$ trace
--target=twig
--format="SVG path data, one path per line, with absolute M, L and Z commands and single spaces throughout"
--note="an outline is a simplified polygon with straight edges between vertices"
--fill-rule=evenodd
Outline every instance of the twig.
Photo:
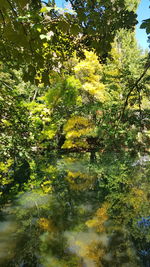
M 38 91 L 38 87 L 37 87 L 34 93 L 34 95 L 32 100 L 33 102 L 36 98 Z
M 0 82 L 8 88 L 8 89 L 13 90 L 13 88 L 11 87 L 5 82 L 1 80 L 0 81 Z

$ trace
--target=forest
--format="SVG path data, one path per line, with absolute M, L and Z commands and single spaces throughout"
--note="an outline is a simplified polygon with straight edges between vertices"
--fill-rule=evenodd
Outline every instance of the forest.
M 0 162 L 0 267 L 150 267 L 150 55 L 149 51 L 140 48 L 137 42 L 135 32 L 137 22 L 137 10 L 140 0 L 66 0 L 66 8 L 61 8 L 56 5 L 55 0 L 0 0 Z M 139 27 L 146 30 L 148 43 L 150 43 L 150 19 L 145 18 Z

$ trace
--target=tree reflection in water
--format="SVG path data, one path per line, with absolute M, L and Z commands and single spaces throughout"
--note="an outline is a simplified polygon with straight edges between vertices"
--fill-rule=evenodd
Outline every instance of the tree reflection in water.
M 35 174 L 36 179 L 28 182 L 24 192 L 20 193 L 15 200 L 5 206 L 1 212 L 0 233 L 0 265 L 5 267 L 14 266 L 68 267 L 76 266 L 97 267 L 104 266 L 149 266 L 150 262 L 150 231 L 149 208 L 149 161 L 144 162 L 144 165 L 126 155 L 117 155 L 112 153 L 105 155 L 101 155 L 97 154 L 97 162 L 91 164 L 89 152 L 79 156 L 76 154 L 68 155 L 62 155 L 52 160 L 44 160 L 37 161 L 40 172 Z M 35 185 L 31 189 L 31 183 Z

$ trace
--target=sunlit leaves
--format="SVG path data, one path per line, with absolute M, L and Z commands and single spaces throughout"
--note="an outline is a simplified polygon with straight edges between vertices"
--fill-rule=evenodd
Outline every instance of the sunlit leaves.
M 85 51 L 85 60 L 81 60 L 75 67 L 75 73 L 77 77 L 81 80 L 81 82 L 91 81 L 92 83 L 92 78 L 95 81 L 99 81 L 100 76 L 97 76 L 101 74 L 102 70 L 102 65 L 99 63 L 98 58 L 93 52 Z
M 40 139 L 51 139 L 55 136 L 57 129 L 57 128 L 56 124 L 50 124 L 49 126 L 45 126 L 43 131 L 41 131 L 41 135 Z
M 76 77 L 79 79 L 82 85 L 82 90 L 88 93 L 90 99 L 90 96 L 93 97 L 103 103 L 104 102 L 108 99 L 109 99 L 109 97 L 105 89 L 105 87 L 103 83 L 101 82 L 102 72 L 102 67 L 98 60 L 97 56 L 92 52 L 85 51 L 85 56 L 86 56 L 85 60 L 80 61 L 74 68 Z
M 78 91 L 81 86 L 79 80 L 77 79 L 73 76 L 68 76 L 70 77 L 66 77 L 66 79 L 63 79 L 59 77 L 58 78 L 55 82 L 55 80 L 54 78 L 53 84 L 50 89 L 45 96 L 45 99 L 49 106 L 53 108 L 55 108 L 55 106 L 62 103 L 63 105 L 68 106 L 68 107 L 76 104 L 77 103 Z
M 91 134 L 93 129 L 93 126 L 87 118 L 83 117 L 76 116 L 69 119 L 64 127 L 64 131 L 66 134 L 66 140 L 62 148 L 74 148 L 81 147 L 88 148 L 88 144 L 86 141 L 85 137 Z
M 78 130 L 78 127 L 87 127 L 89 124 L 89 122 L 87 118 L 81 117 L 73 117 L 69 119 L 67 123 L 64 127 L 64 131 L 67 132 L 73 128 L 73 130 L 76 126 Z M 83 134 L 82 131 L 81 134 Z M 79 135 L 80 137 L 80 132 Z
M 3 189 L 5 186 L 10 184 L 13 180 L 11 176 L 11 170 L 10 172 L 11 165 L 12 165 L 14 161 L 11 159 L 9 159 L 5 162 L 0 162 L 0 195 L 4 194 L 3 193 Z

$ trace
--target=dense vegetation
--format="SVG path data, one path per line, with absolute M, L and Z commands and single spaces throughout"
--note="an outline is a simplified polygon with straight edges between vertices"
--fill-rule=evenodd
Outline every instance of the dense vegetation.
M 149 203 L 150 193 L 149 189 L 150 181 L 149 157 L 150 133 L 150 58 L 147 51 L 142 51 L 138 46 L 135 38 L 136 12 L 138 0 L 101 1 L 95 0 L 69 0 L 73 8 L 63 9 L 56 7 L 54 1 L 26 0 L 0 0 L 0 87 L 0 206 L 1 214 L 0 230 L 2 234 L 0 238 L 0 246 L 3 250 L 0 254 L 0 266 L 42 266 L 46 267 L 75 266 L 149 266 L 150 262 L 150 230 Z M 146 28 L 148 36 L 150 32 L 150 20 L 146 19 L 140 27 Z M 4 221 L 11 225 L 2 231 Z M 10 253 L 6 255 L 6 245 Z

